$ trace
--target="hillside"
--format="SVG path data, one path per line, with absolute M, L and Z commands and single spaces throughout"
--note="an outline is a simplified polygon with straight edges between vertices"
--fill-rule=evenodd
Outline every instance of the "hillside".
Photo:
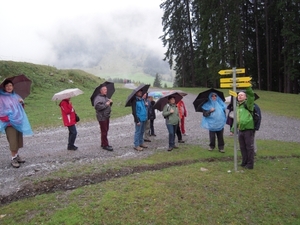
M 32 92 L 39 92 L 50 88 L 54 91 L 63 89 L 76 87 L 79 88 L 95 88 L 95 83 L 100 83 L 104 80 L 100 78 L 81 70 L 73 69 L 58 69 L 52 66 L 32 64 L 32 63 L 19 62 L 7 61 L 0 61 L 0 79 L 1 81 L 7 77 L 23 74 L 32 80 Z

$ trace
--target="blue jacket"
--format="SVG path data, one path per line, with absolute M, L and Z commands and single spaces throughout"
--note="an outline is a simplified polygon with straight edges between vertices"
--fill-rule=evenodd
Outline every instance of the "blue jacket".
M 132 102 L 132 114 L 134 118 L 134 122 L 136 123 L 143 122 L 147 121 L 148 117 L 147 114 L 148 114 L 144 99 L 142 98 L 136 97 Z

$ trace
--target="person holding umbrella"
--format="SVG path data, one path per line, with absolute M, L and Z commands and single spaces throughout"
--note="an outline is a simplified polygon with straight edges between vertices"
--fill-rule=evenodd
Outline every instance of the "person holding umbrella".
M 145 129 L 145 125 L 148 118 L 148 114 L 147 107 L 146 107 L 144 99 L 142 98 L 143 94 L 143 89 L 139 89 L 135 94 L 135 98 L 133 98 L 131 103 L 132 109 L 132 114 L 134 118 L 135 125 L 134 144 L 134 149 L 138 151 L 143 151 L 143 148 L 147 148 L 149 147 L 144 144 L 144 140 L 143 138 Z
M 224 153 L 225 153 L 224 148 L 224 139 L 223 135 L 224 131 L 224 127 L 226 122 L 226 115 L 225 111 L 226 109 L 226 105 L 222 99 L 218 96 L 216 92 L 212 92 L 209 94 L 208 101 L 202 105 L 203 112 L 203 117 L 201 123 L 201 127 L 209 130 L 209 141 L 210 139 L 209 150 L 212 151 L 215 147 L 215 142 L 216 136 L 218 141 L 218 146 L 219 152 Z
M 111 108 L 113 101 L 107 97 L 107 88 L 103 83 L 102 87 L 100 84 L 100 92 L 94 99 L 94 100 L 93 104 L 96 111 L 96 116 L 100 126 L 101 136 L 101 147 L 105 150 L 109 151 L 113 151 L 113 148 L 109 144 L 107 136 L 108 134 L 110 120 Z
M 169 97 L 168 95 L 168 104 L 167 104 L 164 106 L 162 115 L 164 116 L 169 135 L 169 146 L 168 151 L 172 151 L 174 147 L 175 148 L 179 148 L 175 145 L 175 134 L 177 130 L 177 126 L 179 126 L 179 122 L 180 120 L 178 111 L 174 96 L 170 95 Z
M 64 126 L 67 126 L 69 131 L 68 141 L 67 150 L 77 150 L 78 148 L 79 147 L 75 146 L 75 142 L 77 135 L 76 122 L 76 114 L 74 109 L 70 100 L 70 98 L 65 98 L 67 99 L 63 99 L 59 104 L 61 110 L 62 118 Z
M 0 85 L 3 87 L 0 91 L 0 132 L 4 133 L 5 131 L 7 139 L 9 143 L 9 147 L 11 152 L 11 165 L 15 168 L 19 168 L 21 163 L 25 163 L 25 160 L 19 156 L 19 149 L 23 147 L 23 135 L 32 135 L 33 133 L 26 114 L 24 110 L 24 101 L 19 95 L 15 93 L 14 88 L 14 84 L 11 80 L 7 79 Z

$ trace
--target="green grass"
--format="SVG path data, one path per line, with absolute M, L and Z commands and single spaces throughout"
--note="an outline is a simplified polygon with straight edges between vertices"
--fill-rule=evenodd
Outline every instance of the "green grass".
M 297 143 L 290 147 L 290 143 L 276 142 L 273 155 L 293 155 L 298 157 L 278 157 L 268 158 L 269 152 L 262 150 L 259 155 L 254 170 L 250 171 L 226 172 L 233 167 L 232 161 L 217 160 L 210 162 L 201 160 L 208 156 L 208 151 L 191 146 L 185 149 L 174 151 L 174 157 L 168 158 L 169 153 L 158 153 L 141 161 L 134 160 L 134 164 L 144 164 L 157 162 L 194 159 L 198 159 L 201 161 L 181 166 L 176 166 L 157 171 L 149 171 L 128 176 L 68 191 L 42 195 L 15 202 L 0 207 L 1 214 L 5 216 L 0 220 L 1 224 L 298 224 L 300 220 L 300 211 L 298 197 L 300 193 L 299 170 L 299 146 L 296 150 Z M 221 154 L 216 153 L 215 157 L 221 159 Z M 205 167 L 207 171 L 200 170 Z

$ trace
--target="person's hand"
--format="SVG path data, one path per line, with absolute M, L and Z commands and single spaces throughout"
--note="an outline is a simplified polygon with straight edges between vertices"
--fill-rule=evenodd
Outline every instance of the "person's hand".
M 137 124 L 139 127 L 140 123 L 140 122 L 138 122 Z
M 106 105 L 110 105 L 113 101 L 110 99 L 106 102 Z
M 20 103 L 24 103 L 24 100 L 20 98 L 19 101 Z
M 214 112 L 215 110 L 216 109 L 212 108 L 211 107 L 210 112 Z
M 174 113 L 174 110 L 172 109 L 170 109 L 170 113 Z

